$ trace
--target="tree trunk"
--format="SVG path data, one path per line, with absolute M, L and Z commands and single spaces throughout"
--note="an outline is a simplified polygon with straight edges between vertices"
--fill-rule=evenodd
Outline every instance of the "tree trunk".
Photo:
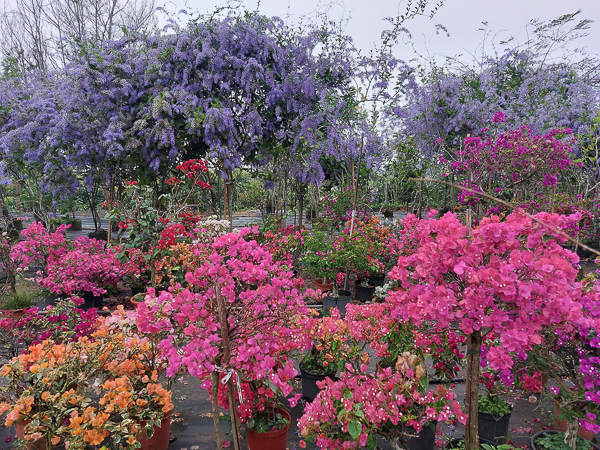
M 298 204 L 299 223 L 299 227 L 302 228 L 303 226 L 303 218 L 304 196 L 304 185 L 301 183 L 299 183 Z
M 422 210 L 423 204 L 422 206 L 423 200 L 423 181 L 420 181 L 420 188 L 418 206 L 418 211 L 417 216 L 420 220 L 422 215 Z
M 225 302 L 221 294 L 221 286 L 218 282 L 215 288 L 221 328 L 221 334 L 223 354 L 223 366 L 227 367 L 231 357 L 230 351 L 229 328 L 227 313 Z M 233 380 L 231 375 L 227 383 L 230 411 L 232 432 L 234 444 L 234 450 L 241 450 L 240 434 L 239 427 L 239 420 L 235 401 L 234 392 Z
M 565 444 L 569 446 L 572 450 L 576 450 L 577 445 L 577 441 L 579 429 L 579 419 L 575 418 L 576 419 L 567 421 L 567 430 L 565 431 L 565 435 L 564 440 Z
M 211 374 L 211 399 L 212 407 L 213 423 L 214 427 L 217 450 L 223 450 L 221 435 L 220 430 L 219 410 L 218 403 L 218 392 L 220 380 L 219 379 L 219 375 L 216 371 Z
M 454 179 L 454 175 L 453 173 L 452 178 L 451 194 L 452 206 L 452 213 L 455 213 L 455 198 Z
M 478 401 L 479 383 L 480 361 L 480 355 L 482 338 L 481 331 L 474 331 L 467 336 L 467 366 L 466 389 L 466 411 L 468 415 L 465 427 L 465 450 L 472 450 L 479 447 L 478 424 Z

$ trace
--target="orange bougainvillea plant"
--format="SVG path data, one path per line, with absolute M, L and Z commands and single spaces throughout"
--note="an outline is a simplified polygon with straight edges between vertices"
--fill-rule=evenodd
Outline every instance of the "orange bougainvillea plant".
M 192 271 L 199 264 L 198 257 L 194 252 L 192 246 L 187 243 L 177 243 L 168 248 L 168 255 L 165 256 L 156 263 L 156 284 L 162 284 L 167 283 L 173 286 L 179 284 L 186 288 L 188 283 L 185 278 L 186 273 Z
M 151 435 L 154 425 L 173 409 L 170 392 L 159 383 L 159 371 L 146 363 L 146 354 L 151 352 L 149 341 L 115 332 L 110 326 L 101 324 L 99 329 L 89 338 L 85 337 L 67 344 L 58 344 L 48 340 L 30 347 L 27 352 L 15 358 L 0 370 L 0 375 L 8 379 L 8 385 L 1 388 L 11 401 L 0 404 L 0 412 L 6 415 L 5 425 L 9 426 L 22 421 L 25 431 L 25 438 L 17 441 L 17 447 L 22 447 L 39 439 L 45 439 L 48 449 L 60 444 L 71 450 L 100 445 L 109 439 L 116 448 L 136 448 L 137 438 L 143 431 Z M 139 423 L 142 419 L 147 421 L 145 431 Z

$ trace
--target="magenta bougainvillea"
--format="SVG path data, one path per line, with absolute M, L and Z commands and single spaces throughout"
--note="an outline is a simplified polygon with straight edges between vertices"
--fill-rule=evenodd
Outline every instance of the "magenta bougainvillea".
M 576 279 L 578 258 L 576 254 L 562 247 L 560 243 L 565 240 L 561 231 L 567 229 L 581 219 L 581 214 L 565 215 L 540 213 L 532 217 L 516 211 L 502 220 L 497 216 L 482 219 L 478 227 L 472 230 L 461 222 L 455 215 L 448 213 L 438 220 L 419 220 L 411 214 L 403 223 L 407 244 L 417 245 L 415 250 L 399 257 L 398 264 L 390 273 L 390 277 L 400 282 L 404 290 L 390 293 L 389 300 L 394 306 L 392 314 L 403 320 L 416 322 L 433 321 L 443 328 L 455 321 L 467 338 L 468 365 L 467 370 L 467 411 L 470 417 L 466 427 L 467 449 L 477 442 L 477 394 L 473 386 L 478 382 L 481 346 L 483 333 L 486 329 L 494 333 L 497 339 L 494 343 L 489 343 L 485 357 L 491 368 L 497 371 L 511 370 L 517 358 L 522 359 L 543 340 L 543 329 L 553 326 L 567 333 L 577 330 L 599 329 L 600 321 L 595 315 L 586 313 L 585 304 L 600 301 L 600 294 L 597 290 L 587 291 Z
M 487 357 L 493 369 L 509 368 L 513 365 L 511 352 L 527 351 L 540 342 L 540 332 L 544 326 L 559 323 L 568 331 L 577 326 L 595 328 L 600 324 L 599 320 L 582 314 L 582 299 L 584 295 L 581 284 L 576 281 L 578 256 L 560 245 L 564 238 L 552 229 L 564 230 L 580 219 L 580 215 L 565 216 L 556 214 L 540 213 L 535 216 L 545 226 L 517 212 L 502 220 L 497 216 L 482 219 L 480 226 L 474 229 L 470 238 L 466 227 L 455 215 L 447 214 L 438 220 L 419 221 L 411 214 L 404 222 L 404 233 L 414 235 L 419 244 L 415 252 L 407 256 L 399 256 L 398 265 L 390 272 L 390 277 L 399 281 L 406 290 L 391 293 L 389 299 L 395 306 L 395 316 L 408 320 L 433 320 L 443 327 L 449 326 L 451 322 L 458 321 L 461 330 L 467 334 L 487 328 L 494 329 L 499 345 L 490 348 Z M 599 296 L 595 292 L 588 295 Z
M 168 332 L 169 336 L 161 342 L 160 346 L 169 361 L 168 375 L 173 377 L 182 367 L 203 381 L 202 387 L 210 390 L 212 381 L 211 375 L 216 371 L 234 371 L 242 387 L 242 400 L 239 405 L 240 419 L 244 422 L 262 412 L 282 395 L 295 404 L 299 396 L 290 396 L 293 390 L 291 382 L 297 373 L 289 356 L 291 351 L 301 345 L 292 328 L 292 318 L 308 312 L 298 289 L 299 285 L 288 266 L 274 260 L 273 255 L 249 236 L 259 231 L 247 229 L 217 237 L 212 244 L 198 244 L 195 251 L 202 263 L 185 277 L 192 289 L 165 291 L 158 294 L 153 289 L 138 309 L 138 326 L 144 332 Z M 225 357 L 217 294 L 218 289 L 224 301 L 228 327 L 230 358 Z M 222 405 L 226 404 L 224 396 L 220 396 Z
M 106 244 L 102 241 L 81 236 L 73 241 L 67 241 L 64 234 L 68 226 L 62 225 L 54 232 L 48 232 L 40 222 L 34 222 L 22 232 L 26 239 L 13 247 L 11 255 L 22 267 L 38 268 L 37 274 L 39 284 L 53 293 L 69 295 L 88 292 L 98 296 L 107 292 L 107 286 L 116 284 L 126 273 L 128 269 L 122 265 L 116 255 L 120 249 L 117 247 L 107 248 Z

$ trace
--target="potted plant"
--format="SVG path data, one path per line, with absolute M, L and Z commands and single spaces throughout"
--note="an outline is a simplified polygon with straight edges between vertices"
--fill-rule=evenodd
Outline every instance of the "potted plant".
M 39 291 L 29 286 L 21 285 L 16 287 L 16 292 L 8 292 L 0 296 L 0 312 L 4 315 L 10 315 L 15 320 L 17 320 L 24 316 L 28 309 L 35 305 L 35 300 L 39 295 Z
M 285 450 L 287 446 L 287 435 L 291 421 L 290 413 L 284 409 L 280 399 L 286 396 L 281 387 L 276 387 L 266 379 L 253 380 L 246 384 L 244 391 L 250 399 L 244 401 L 244 407 L 249 407 L 250 411 L 240 408 L 241 415 L 247 414 L 245 421 L 245 433 L 249 450 Z
M 130 302 L 134 308 L 135 309 L 137 309 L 138 305 L 142 302 L 143 302 L 147 294 L 148 293 L 142 292 L 144 293 L 138 293 L 131 297 Z
M 101 442 L 96 435 L 73 435 L 66 424 L 74 424 L 73 420 L 79 416 L 84 404 L 91 401 L 87 384 L 97 377 L 102 377 L 104 358 L 117 359 L 120 349 L 103 346 L 85 337 L 68 344 L 57 344 L 50 340 L 29 347 L 27 352 L 14 359 L 0 370 L 0 374 L 7 379 L 8 384 L 2 388 L 11 401 L 0 404 L 0 412 L 7 413 L 5 422 L 7 426 L 18 424 L 23 433 L 22 438 L 17 444 L 34 443 L 43 438 L 48 449 L 62 442 L 70 442 L 72 437 L 76 440 L 85 440 L 89 443 L 97 445 Z
M 123 259 L 127 257 L 127 251 L 131 249 L 137 249 L 143 254 L 150 272 L 150 282 L 152 286 L 156 286 L 155 275 L 156 262 L 162 259 L 168 252 L 168 248 L 178 242 L 181 237 L 187 238 L 197 222 L 188 211 L 199 206 L 191 203 L 191 199 L 196 198 L 202 190 L 210 188 L 209 184 L 204 181 L 208 168 L 204 160 L 190 159 L 177 166 L 175 175 L 167 179 L 163 187 L 167 191 L 160 196 L 160 207 L 157 207 L 154 187 L 140 184 L 136 181 L 131 180 L 123 181 L 123 194 L 121 199 L 115 202 L 106 217 L 117 223 L 119 231 L 118 237 L 122 236 L 125 232 L 129 232 L 129 240 L 121 247 L 118 257 Z
M 531 369 L 548 374 L 555 382 L 555 386 L 548 387 L 547 391 L 554 403 L 555 423 L 555 430 L 566 432 L 570 444 L 574 446 L 576 437 L 579 436 L 590 441 L 600 429 L 596 419 L 598 408 L 596 392 L 600 381 L 589 375 L 600 370 L 600 364 L 597 359 L 597 332 L 582 328 L 581 332 L 576 328 L 568 332 L 556 326 L 549 326 L 543 330 L 544 340 L 537 347 L 537 352 L 530 355 L 524 363 Z M 585 301 L 584 306 L 584 312 L 589 308 L 593 312 L 596 307 L 593 301 Z M 595 283 L 588 283 L 585 288 L 588 292 L 593 293 L 590 289 L 595 289 Z
M 533 450 L 570 450 L 572 447 L 565 442 L 566 438 L 564 432 L 552 430 L 545 430 L 534 434 L 531 438 L 530 443 L 530 448 Z M 590 450 L 590 441 L 579 437 L 576 440 L 576 450 Z M 591 447 L 596 450 L 600 448 L 592 442 Z
M 306 236 L 304 241 L 305 245 L 305 251 L 300 260 L 303 267 L 313 273 L 315 277 L 315 287 L 324 292 L 331 290 L 333 288 L 330 277 L 328 280 L 328 275 L 330 267 L 330 261 L 327 257 L 330 249 L 330 243 L 324 232 L 317 230 L 311 235 Z
M 325 313 L 329 313 L 333 309 L 337 309 L 343 317 L 346 313 L 346 307 L 352 301 L 351 292 L 339 288 L 344 285 L 345 275 L 343 272 L 339 272 L 334 276 L 331 270 L 330 273 L 333 281 L 331 291 L 328 291 L 323 299 L 323 308 Z
M 312 344 L 311 348 L 303 357 L 299 365 L 301 374 L 302 386 L 302 397 L 309 402 L 314 400 L 320 391 L 319 384 L 326 378 L 334 379 L 336 372 L 348 362 L 355 362 L 359 357 L 361 352 L 364 348 L 364 341 L 362 348 L 352 336 L 350 329 L 350 322 L 340 319 L 340 311 L 333 309 L 331 316 L 319 318 L 308 317 L 301 320 L 302 325 Z
M 257 418 L 264 419 L 264 412 L 277 419 L 272 413 L 278 407 L 279 391 L 295 405 L 301 395 L 293 395 L 292 381 L 297 373 L 290 354 L 307 343 L 294 325 L 296 318 L 308 313 L 302 294 L 297 290 L 297 280 L 291 277 L 288 266 L 273 259 L 272 254 L 255 240 L 253 230 L 246 228 L 238 232 L 216 237 L 212 243 L 195 245 L 200 262 L 194 270 L 186 274 L 188 288 L 157 292 L 151 289 L 145 301 L 136 310 L 140 330 L 144 332 L 165 332 L 167 336 L 159 344 L 169 359 L 168 376 L 183 368 L 203 380 L 203 386 L 211 392 L 217 449 L 222 446 L 219 428 L 219 407 L 229 407 L 233 423 L 234 439 L 238 437 L 238 420 L 249 429 L 255 428 Z M 201 359 L 192 356 L 200 353 L 207 356 Z M 238 382 L 242 393 L 240 397 L 237 387 Z M 247 425 L 252 418 L 255 422 Z
M 4 366 L 1 373 L 10 382 L 2 389 L 14 399 L 0 406 L 2 413 L 7 413 L 6 424 L 20 423 L 24 440 L 29 442 L 43 439 L 49 449 L 62 443 L 69 448 L 84 448 L 88 445 L 101 445 L 107 437 L 126 448 L 135 449 L 137 440 L 143 443 L 161 428 L 166 437 L 162 436 L 162 445 L 153 445 L 158 450 L 166 450 L 168 446 L 168 421 L 172 409 L 171 392 L 163 387 L 158 380 L 159 375 L 165 368 L 164 360 L 158 356 L 157 349 L 152 340 L 130 334 L 132 320 L 118 316 L 99 325 L 90 338 L 85 336 L 63 343 L 56 343 L 49 339 L 29 347 L 28 351 Z
M 480 438 L 489 441 L 496 443 L 506 443 L 508 437 L 509 423 L 512 412 L 512 406 L 498 395 L 490 394 L 479 396 L 479 401 L 478 422 Z
M 408 358 L 399 365 L 399 370 L 393 372 L 390 368 L 372 373 L 352 369 L 342 372 L 339 382 L 327 378 L 323 383 L 323 388 L 314 401 L 305 407 L 304 413 L 298 423 L 301 435 L 305 441 L 315 442 L 319 448 L 343 448 L 344 443 L 355 442 L 362 446 L 376 448 L 376 434 L 385 436 L 394 449 L 399 449 L 401 443 L 406 446 L 408 440 L 419 435 L 428 425 L 441 420 L 447 420 L 457 417 L 460 422 L 464 424 L 465 418 L 452 392 L 442 388 L 435 391 L 428 391 L 424 368 L 421 364 L 413 365 L 408 362 Z M 430 444 L 434 445 L 434 439 L 427 439 Z M 413 427 L 412 432 L 402 427 Z
M 28 309 L 23 317 L 17 320 L 8 317 L 0 319 L 0 349 L 5 360 L 10 360 L 21 353 L 29 346 L 40 343 L 48 338 L 56 342 L 68 342 L 90 334 L 94 331 L 98 315 L 96 310 L 84 311 L 77 308 L 75 301 L 61 300 L 53 307 L 44 311 L 40 311 L 36 308 Z
M 70 295 L 79 294 L 86 302 L 84 308 L 101 306 L 102 295 L 119 281 L 125 272 L 120 261 L 116 256 L 116 248 L 106 248 L 101 241 L 84 237 L 79 237 L 72 242 L 72 247 L 57 257 L 48 258 L 45 276 L 40 277 L 39 282 L 42 287 L 48 289 L 51 293 Z
M 131 289 L 132 296 L 145 291 L 150 283 L 150 272 L 143 252 L 136 248 L 132 248 L 127 250 L 119 252 L 119 254 L 124 253 L 119 258 L 123 268 L 122 282 Z
M 406 291 L 392 292 L 387 300 L 393 305 L 392 314 L 407 320 L 436 322 L 446 328 L 453 322 L 458 323 L 458 330 L 465 335 L 467 344 L 468 423 L 466 433 L 466 449 L 470 450 L 478 442 L 477 405 L 483 328 L 488 327 L 495 335 L 498 343 L 490 346 L 486 356 L 493 369 L 511 370 L 518 351 L 522 355 L 535 354 L 536 345 L 542 341 L 542 332 L 554 325 L 564 331 L 589 324 L 592 316 L 586 312 L 585 304 L 597 304 L 600 293 L 596 290 L 588 293 L 576 279 L 578 271 L 574 264 L 576 256 L 561 247 L 558 241 L 566 239 L 563 231 L 579 222 L 580 215 L 564 216 L 541 213 L 531 217 L 516 212 L 501 219 L 497 216 L 482 219 L 476 229 L 465 225 L 454 215 L 447 214 L 439 219 L 419 220 L 410 214 L 403 222 L 407 235 L 414 235 L 415 251 L 408 247 L 390 273 L 391 278 L 401 281 Z M 518 259 L 511 259 L 509 273 L 496 265 L 496 255 L 507 253 L 520 255 Z M 561 269 L 554 272 L 544 272 L 546 261 L 551 261 L 552 267 Z M 488 283 L 493 274 L 494 279 L 503 282 Z M 530 291 L 528 297 L 516 293 Z M 560 311 L 574 311 L 569 316 Z M 516 347 L 515 336 L 519 336 L 519 343 Z

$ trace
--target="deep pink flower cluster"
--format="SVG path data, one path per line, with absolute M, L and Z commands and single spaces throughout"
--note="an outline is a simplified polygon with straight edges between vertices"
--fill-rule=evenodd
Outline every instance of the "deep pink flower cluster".
M 126 272 L 116 255 L 120 248 L 106 248 L 104 242 L 82 236 L 70 242 L 65 239 L 64 232 L 69 226 L 63 225 L 59 226 L 56 232 L 48 233 L 42 224 L 38 222 L 33 222 L 22 232 L 26 239 L 16 244 L 12 249 L 11 256 L 22 267 L 30 266 L 39 268 L 38 273 L 40 285 L 54 293 L 71 295 L 76 293 L 91 292 L 95 295 L 106 293 L 106 286 L 117 283 Z
M 389 273 L 392 279 L 399 280 L 406 291 L 390 292 L 389 300 L 394 306 L 392 314 L 402 320 L 435 321 L 441 327 L 448 327 L 452 321 L 457 321 L 462 332 L 469 334 L 486 327 L 494 331 L 498 340 L 496 345 L 491 345 L 486 356 L 494 371 L 513 367 L 513 353 L 526 352 L 541 341 L 541 330 L 548 325 L 559 326 L 568 333 L 576 328 L 595 329 L 600 328 L 600 319 L 583 313 L 584 298 L 600 301 L 600 293 L 596 290 L 585 294 L 581 283 L 576 281 L 578 256 L 561 246 L 559 242 L 564 240 L 556 230 L 563 230 L 582 217 L 578 214 L 567 216 L 539 212 L 535 217 L 546 225 L 542 225 L 516 211 L 501 222 L 499 217 L 484 218 L 469 238 L 467 227 L 454 215 L 449 213 L 438 220 L 419 221 L 412 215 L 404 221 L 406 231 L 417 244 L 415 251 L 399 258 L 398 265 Z
M 160 343 L 160 348 L 169 361 L 168 376 L 173 376 L 184 366 L 191 375 L 203 380 L 202 386 L 208 390 L 211 386 L 210 376 L 218 367 L 223 371 L 233 370 L 241 383 L 257 387 L 256 381 L 268 383 L 272 389 L 278 389 L 286 397 L 293 392 L 291 382 L 297 373 L 288 354 L 302 345 L 292 329 L 292 318 L 308 313 L 302 296 L 296 287 L 293 275 L 284 264 L 274 260 L 273 255 L 254 240 L 244 239 L 259 230 L 246 228 L 238 233 L 231 233 L 215 238 L 213 244 L 197 244 L 195 251 L 201 262 L 198 268 L 186 274 L 186 279 L 192 289 L 164 291 L 158 294 L 151 288 L 145 302 L 138 306 L 138 327 L 143 332 L 166 332 L 170 335 Z M 269 403 L 268 391 L 247 388 L 239 409 L 242 422 Z M 231 359 L 227 363 L 223 358 L 223 343 L 217 298 L 218 288 L 225 302 L 229 329 Z M 295 396 L 290 401 L 298 401 Z
M 383 430 L 388 423 L 398 426 L 413 426 L 418 433 L 426 423 L 437 421 L 449 421 L 457 418 L 463 424 L 466 419 L 453 392 L 440 386 L 437 390 L 422 390 L 414 372 L 394 371 L 390 368 L 371 374 L 355 372 L 349 367 L 341 374 L 339 382 L 327 378 L 322 382 L 318 382 L 322 390 L 313 402 L 306 405 L 304 413 L 298 423 L 302 438 L 315 442 L 319 448 L 340 449 L 359 449 L 374 441 L 376 433 Z
M 32 269 L 40 266 L 43 273 L 46 267 L 46 261 L 49 256 L 56 258 L 67 251 L 67 243 L 64 233 L 71 225 L 60 225 L 55 232 L 48 233 L 41 222 L 33 222 L 21 233 L 26 239 L 14 245 L 11 252 L 12 259 L 18 262 L 21 267 L 28 267 Z
M 47 259 L 46 275 L 39 278 L 39 284 L 54 293 L 72 295 L 76 293 L 90 292 L 97 296 L 107 292 L 106 286 L 115 285 L 125 275 L 125 270 L 117 256 L 118 248 L 106 248 L 102 241 L 81 236 L 73 241 L 69 249 L 57 255 L 51 253 Z
M 572 150 L 573 140 L 566 141 L 561 138 L 572 133 L 569 129 L 555 129 L 544 135 L 534 135 L 530 128 L 524 126 L 518 129 L 503 133 L 496 137 L 491 138 L 469 136 L 464 139 L 464 148 L 455 153 L 456 159 L 450 165 L 450 169 L 459 175 L 459 185 L 481 192 L 496 193 L 512 191 L 516 186 L 520 189 L 527 187 L 535 191 L 544 189 L 548 190 L 554 188 L 562 175 L 574 168 L 581 167 L 581 163 L 574 160 Z M 464 190 L 459 195 L 459 200 L 464 204 L 476 205 L 481 199 L 475 194 Z M 494 117 L 494 122 L 503 121 L 500 111 Z M 519 196 L 513 192 L 515 199 Z M 460 180 L 463 174 L 466 179 Z

